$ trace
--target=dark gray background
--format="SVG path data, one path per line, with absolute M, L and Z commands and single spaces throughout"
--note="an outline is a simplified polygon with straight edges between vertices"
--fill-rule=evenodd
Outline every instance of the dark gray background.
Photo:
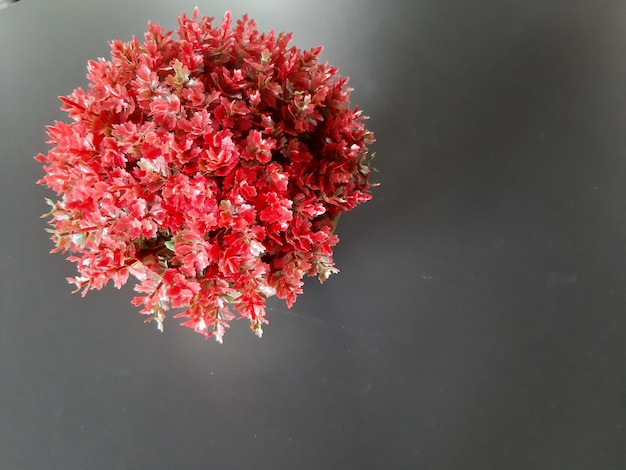
M 74 267 L 60 255 L 48 255 L 52 246 L 39 215 L 47 210 L 42 198 L 51 194 L 34 183 L 43 173 L 32 157 L 47 150 L 43 126 L 63 117 L 57 97 L 85 84 L 86 60 L 109 54 L 107 40 L 143 34 L 149 19 L 174 29 L 177 15 L 194 7 L 194 1 L 141 1 L 25 0 L 0 11 L 1 282 L 0 287 L 0 467 L 10 469 L 156 468 L 329 469 L 403 468 L 450 469 L 626 469 L 626 3 L 619 1 L 420 0 L 198 1 L 203 13 L 220 18 L 230 8 L 236 18 L 247 11 L 261 28 L 293 31 L 298 47 L 326 46 L 323 57 L 352 77 L 353 99 L 372 118 L 368 126 L 375 132 L 379 186 L 373 201 L 342 217 L 335 257 L 341 272 L 321 287 L 312 279 L 292 310 L 273 300 L 263 340 L 256 339 L 244 323 L 236 323 L 221 346 L 169 321 L 162 335 L 129 304 L 133 288 L 90 293 L 85 299 L 72 295 L 64 277 L 74 275 Z

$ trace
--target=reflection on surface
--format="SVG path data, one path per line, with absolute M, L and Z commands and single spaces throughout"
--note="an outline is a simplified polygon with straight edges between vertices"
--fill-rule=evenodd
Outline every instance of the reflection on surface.
M 20 0 L 0 0 L 0 9 L 4 8 Z

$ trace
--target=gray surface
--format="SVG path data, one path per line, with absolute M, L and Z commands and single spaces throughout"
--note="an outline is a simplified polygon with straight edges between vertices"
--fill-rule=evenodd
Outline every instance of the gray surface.
M 374 200 L 341 219 L 336 260 L 342 272 L 320 287 L 313 280 L 290 312 L 274 301 L 263 340 L 255 338 L 244 323 L 236 324 L 221 346 L 169 321 L 163 334 L 148 326 L 130 303 L 132 288 L 91 293 L 84 299 L 72 295 L 64 279 L 75 271 L 60 255 L 52 256 L 43 220 L 45 190 L 33 183 L 43 172 L 31 156 L 46 150 L 44 125 L 63 117 L 56 97 L 84 84 L 86 60 L 108 54 L 107 40 L 142 34 L 149 18 L 173 29 L 177 14 L 194 6 L 192 1 L 101 2 L 25 0 L 0 12 L 0 186 L 2 205 L 0 311 L 0 456 L 6 469 L 215 468 L 320 469 L 371 468 L 482 469 L 622 469 L 626 467 L 626 132 L 626 5 L 618 1 L 323 1 L 198 1 L 204 13 L 219 17 L 229 8 L 236 17 L 247 10 L 261 28 L 293 31 L 299 48 L 325 44 L 324 57 L 352 78 L 353 98 L 371 117 L 370 126 L 376 133 L 380 186 Z

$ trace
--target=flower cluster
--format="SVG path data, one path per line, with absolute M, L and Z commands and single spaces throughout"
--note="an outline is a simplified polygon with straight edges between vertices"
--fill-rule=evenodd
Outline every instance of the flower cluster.
M 112 281 L 118 289 L 133 275 L 137 280 L 134 304 L 161 328 L 167 309 L 184 309 L 174 317 L 184 317 L 184 325 L 221 342 L 225 329 L 236 316 L 250 319 L 252 330 L 261 336 L 267 296 L 275 295 L 291 306 L 302 291 L 303 275 L 318 276 L 322 282 L 336 270 L 331 252 L 338 239 L 333 230 L 340 214 L 370 199 L 368 145 L 374 141 L 373 134 L 365 129 L 360 111 L 349 107 L 349 89 L 335 67 L 317 61 L 321 47 L 303 51 L 289 45 L 291 34 L 258 33 L 254 22 L 245 16 L 233 25 L 229 12 L 218 27 L 196 9 L 192 17 L 180 16 L 177 37 L 150 22 L 144 41 L 111 41 L 111 58 L 88 62 L 89 90 L 79 88 L 61 101 L 72 122 L 47 127 L 52 147 L 48 154 L 35 157 L 44 164 L 45 176 L 40 180 L 60 196 L 57 201 L 48 200 L 54 252 L 69 252 L 80 274 L 69 280 L 83 295 Z

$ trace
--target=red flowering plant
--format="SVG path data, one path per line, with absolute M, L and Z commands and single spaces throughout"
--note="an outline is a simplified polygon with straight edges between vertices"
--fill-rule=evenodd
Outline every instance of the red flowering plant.
M 304 274 L 324 280 L 336 271 L 331 248 L 339 241 L 333 230 L 340 214 L 371 198 L 368 177 L 370 170 L 367 146 L 375 140 L 372 133 L 365 129 L 360 110 L 350 108 L 347 78 L 338 77 L 337 68 L 318 62 L 321 46 L 305 52 L 289 45 L 292 34 L 258 33 L 255 23 L 245 16 L 232 25 L 230 12 L 217 27 L 196 9 L 192 17 L 179 16 L 178 38 L 151 22 L 142 44 L 135 36 L 131 42 L 111 41 L 112 58 L 88 62 L 89 87 L 60 98 L 73 123 L 56 122 L 47 128 L 52 149 L 35 157 L 44 164 L 45 175 L 40 181 L 61 196 L 57 201 L 48 200 L 54 252 L 70 252 L 69 260 L 77 264 L 79 276 L 67 279 L 84 295 L 91 289 L 100 289 L 110 281 L 119 289 L 133 274 L 139 295 L 131 301 L 161 329 L 167 309 L 184 309 L 174 317 L 187 319 L 182 324 L 221 342 L 225 329 L 236 316 L 249 319 L 252 330 L 261 336 L 267 298 L 275 294 L 291 307 L 302 290 Z

